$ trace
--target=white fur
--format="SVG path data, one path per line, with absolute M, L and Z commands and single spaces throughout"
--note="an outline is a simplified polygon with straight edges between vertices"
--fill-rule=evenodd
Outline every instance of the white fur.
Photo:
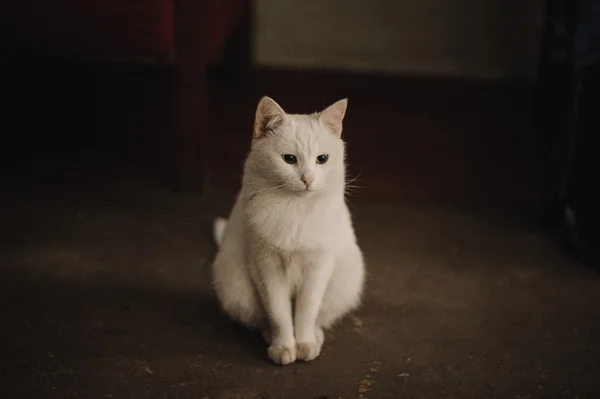
M 344 158 L 344 145 L 341 139 L 342 123 L 346 108 L 346 100 L 339 101 L 321 112 L 310 115 L 287 115 L 272 99 L 264 97 L 257 108 L 253 142 L 244 169 L 243 184 L 228 221 L 217 219 L 214 227 L 215 239 L 221 246 L 213 264 L 214 285 L 222 308 L 230 317 L 248 327 L 261 329 L 269 347 L 266 353 L 277 364 L 288 364 L 298 360 L 311 361 L 320 354 L 325 329 L 359 305 L 364 285 L 364 261 L 356 240 L 349 211 L 344 200 L 345 171 Z M 283 161 L 282 154 L 294 154 L 299 162 L 293 166 Z M 318 164 L 315 159 L 322 154 L 330 155 L 326 163 Z M 308 189 L 302 179 L 311 182 Z
M 213 237 L 217 245 L 220 246 L 222 242 L 223 237 L 226 225 L 227 225 L 227 220 L 223 218 L 218 218 L 214 221 L 213 230 Z

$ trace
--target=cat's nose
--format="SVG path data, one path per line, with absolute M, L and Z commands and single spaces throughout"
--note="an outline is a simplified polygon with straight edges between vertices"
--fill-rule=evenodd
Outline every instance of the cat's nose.
M 308 188 L 311 184 L 313 180 L 312 177 L 310 177 L 305 175 L 301 177 L 301 180 L 305 185 Z

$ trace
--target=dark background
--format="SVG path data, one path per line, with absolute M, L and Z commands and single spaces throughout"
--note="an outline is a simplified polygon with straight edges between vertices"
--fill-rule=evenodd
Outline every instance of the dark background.
M 7 397 L 239 398 L 380 397 L 591 397 L 598 392 L 600 286 L 591 261 L 562 243 L 574 231 L 562 229 L 566 182 L 576 109 L 586 110 L 587 124 L 592 124 L 597 72 L 576 70 L 572 53 L 574 14 L 563 2 L 458 2 L 451 7 L 434 0 L 414 4 L 342 2 L 148 1 L 60 1 L 47 4 L 30 0 L 0 6 L 1 45 L 0 244 L 0 341 L 4 349 L 0 366 L 0 392 Z M 261 338 L 233 326 L 220 313 L 210 285 L 210 265 L 215 249 L 209 233 L 214 216 L 226 216 L 239 185 L 243 161 L 248 150 L 255 107 L 262 95 L 270 95 L 289 113 L 311 113 L 341 98 L 350 98 L 343 137 L 348 144 L 349 178 L 354 179 L 350 206 L 370 271 L 364 306 L 328 335 L 322 356 L 311 364 L 296 364 L 283 368 L 268 364 Z M 595 165 L 587 162 L 578 187 L 593 187 Z M 583 87 L 587 98 L 578 109 L 574 87 Z M 575 191 L 573 202 L 592 197 L 589 191 Z

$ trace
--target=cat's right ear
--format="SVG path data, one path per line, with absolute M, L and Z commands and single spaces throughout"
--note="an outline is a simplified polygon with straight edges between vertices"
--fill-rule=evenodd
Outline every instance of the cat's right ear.
M 270 132 L 274 130 L 282 124 L 285 116 L 285 112 L 274 100 L 267 96 L 265 96 L 260 101 L 257 107 L 256 112 L 253 137 L 255 139 L 260 139 Z

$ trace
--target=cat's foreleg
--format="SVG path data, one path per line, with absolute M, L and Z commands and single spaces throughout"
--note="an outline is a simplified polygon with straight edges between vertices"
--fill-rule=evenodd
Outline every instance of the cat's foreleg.
M 295 362 L 296 358 L 296 343 L 295 339 L 291 305 L 290 288 L 288 282 L 286 281 L 284 269 L 281 263 L 281 258 L 273 254 L 263 254 L 256 261 L 255 267 L 256 271 L 258 290 L 260 294 L 270 328 L 269 346 L 267 350 L 268 356 L 274 363 L 285 365 Z
M 334 270 L 325 293 L 317 320 L 317 326 L 326 329 L 330 328 L 333 324 L 349 312 L 357 308 L 360 304 L 364 287 L 365 273 L 365 269 L 363 257 L 360 250 L 356 245 L 346 249 L 337 255 Z
M 316 326 L 317 317 L 319 313 L 323 298 L 335 264 L 333 255 L 320 255 L 313 259 L 309 259 L 304 266 L 302 283 L 296 296 L 295 309 L 295 318 L 294 322 L 297 352 L 297 357 L 299 360 L 310 361 L 319 356 L 324 339 L 324 331 Z

